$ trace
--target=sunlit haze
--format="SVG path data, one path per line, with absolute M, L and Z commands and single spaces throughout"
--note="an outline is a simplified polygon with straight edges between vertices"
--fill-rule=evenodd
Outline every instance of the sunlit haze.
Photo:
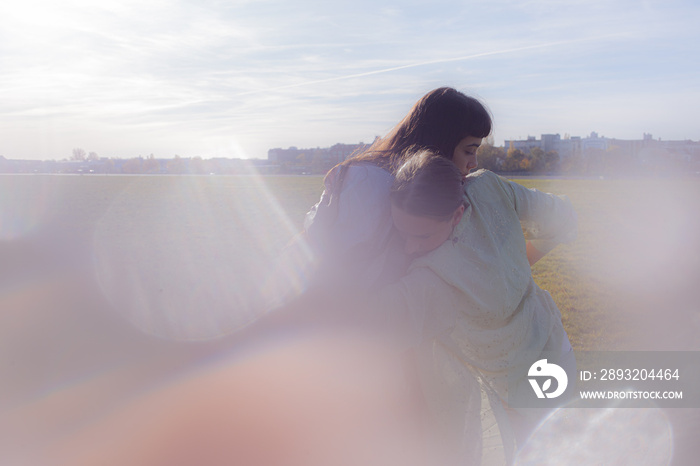
M 698 60 L 700 5 L 690 1 L 584 0 L 384 2 L 248 1 L 76 0 L 30 0 L 0 4 L 0 155 L 10 159 L 67 159 L 78 146 L 103 157 L 180 156 L 265 158 L 270 147 L 325 147 L 333 144 L 367 142 L 389 130 L 423 93 L 438 86 L 449 85 L 485 100 L 495 117 L 495 143 L 553 132 L 583 137 L 592 132 L 619 139 L 641 139 L 644 132 L 669 140 L 700 139 L 700 65 Z

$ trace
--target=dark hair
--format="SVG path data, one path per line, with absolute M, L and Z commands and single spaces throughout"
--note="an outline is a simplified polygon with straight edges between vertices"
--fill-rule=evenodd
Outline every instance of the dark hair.
M 424 149 L 417 152 L 409 151 L 405 154 L 406 160 L 396 173 L 390 196 L 393 205 L 415 216 L 428 217 L 440 220 L 449 220 L 457 208 L 464 203 L 463 190 L 463 177 L 457 166 L 445 157 L 441 157 L 429 150 Z
M 406 116 L 383 138 L 377 140 L 365 151 L 347 160 L 346 162 L 368 161 L 394 172 L 402 162 L 409 148 L 429 149 L 438 155 L 449 159 L 453 157 L 455 148 L 460 141 L 468 136 L 484 138 L 491 134 L 492 122 L 490 114 L 483 104 L 476 99 L 449 87 L 441 87 L 428 93 L 418 100 Z

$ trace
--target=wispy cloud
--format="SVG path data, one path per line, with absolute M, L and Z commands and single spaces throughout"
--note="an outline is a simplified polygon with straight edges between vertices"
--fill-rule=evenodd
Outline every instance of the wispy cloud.
M 271 146 L 315 145 L 366 140 L 389 129 L 423 92 L 441 85 L 452 85 L 483 98 L 496 114 L 497 140 L 523 132 L 522 120 L 533 121 L 522 108 L 551 110 L 536 120 L 540 132 L 549 132 L 561 122 L 595 114 L 591 106 L 614 102 L 619 120 L 625 107 L 636 111 L 626 121 L 638 121 L 644 95 L 665 95 L 667 102 L 679 102 L 674 95 L 690 95 L 683 108 L 678 108 L 677 130 L 661 136 L 671 138 L 693 132 L 682 126 L 698 119 L 699 65 L 686 57 L 697 54 L 699 6 L 682 2 L 610 2 L 498 1 L 383 4 L 374 2 L 254 2 L 106 0 L 98 4 L 84 0 L 30 0 L 0 7 L 0 131 L 13 136 L 0 142 L 0 154 L 18 157 L 60 158 L 69 155 L 73 146 L 92 144 L 90 150 L 127 157 L 141 153 L 196 155 L 203 145 L 237 146 L 236 153 L 264 157 Z M 37 151 L 36 139 L 52 140 L 56 145 Z M 669 127 L 650 117 L 649 126 Z M 566 107 L 560 103 L 575 100 L 580 107 Z M 659 132 L 653 127 L 640 127 L 638 132 Z M 673 83 L 673 89 L 659 91 L 663 83 Z
M 356 78 L 360 78 L 407 69 L 447 63 L 463 61 L 480 58 L 528 51 L 594 40 L 599 40 L 606 37 L 596 37 L 577 40 L 562 41 L 511 48 L 503 50 L 492 51 L 488 51 L 465 56 L 438 59 L 402 65 L 370 71 L 323 79 L 293 84 L 255 91 L 244 92 L 237 95 L 246 95 L 261 92 L 266 92 L 319 84 Z

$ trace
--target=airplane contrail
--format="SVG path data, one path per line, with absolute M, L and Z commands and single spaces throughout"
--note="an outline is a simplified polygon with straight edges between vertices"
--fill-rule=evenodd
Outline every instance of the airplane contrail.
M 519 47 L 496 51 L 492 51 L 457 57 L 439 59 L 414 63 L 371 71 L 310 81 L 244 92 L 235 95 L 240 96 L 287 89 L 343 80 L 363 77 L 406 69 L 442 63 L 461 61 L 478 58 L 524 51 L 561 45 L 587 41 L 616 36 L 621 34 L 610 34 L 612 35 L 599 36 L 590 38 L 574 40 L 550 42 L 548 43 Z

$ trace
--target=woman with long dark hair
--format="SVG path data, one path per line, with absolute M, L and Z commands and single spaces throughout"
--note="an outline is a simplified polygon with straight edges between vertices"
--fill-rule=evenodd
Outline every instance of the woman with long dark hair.
M 540 192 L 534 193 L 484 170 L 470 176 L 477 165 L 476 152 L 483 139 L 491 133 L 492 123 L 488 110 L 479 101 L 450 88 L 439 88 L 423 96 L 396 127 L 366 150 L 334 167 L 324 179 L 325 190 L 320 200 L 306 216 L 304 239 L 315 257 L 303 295 L 309 298 L 296 303 L 299 309 L 317 308 L 319 315 L 347 315 L 371 301 L 368 323 L 387 330 L 389 338 L 396 338 L 400 347 L 416 350 L 411 365 L 422 373 L 414 378 L 413 385 L 438 384 L 438 389 L 423 388 L 443 401 L 427 411 L 440 418 L 446 436 L 437 438 L 460 458 L 479 462 L 486 451 L 511 457 L 513 438 L 510 434 L 512 422 L 528 424 L 528 420 L 504 411 L 503 366 L 522 356 L 518 349 L 559 351 L 568 341 L 556 305 L 535 286 L 528 266 L 534 261 L 532 252 L 546 252 L 576 231 L 575 215 L 567 201 Z M 444 345 L 443 333 L 456 330 L 464 333 L 453 346 Z M 451 238 L 461 251 L 446 251 L 444 244 L 458 228 L 461 236 Z M 419 256 L 434 250 L 444 256 L 431 263 Z M 392 218 L 392 205 L 410 210 L 410 215 Z M 523 228 L 540 241 L 535 248 L 523 238 Z M 483 373 L 499 372 L 499 376 L 485 384 Z M 462 365 L 460 353 L 473 358 L 473 364 Z M 528 302 L 522 309 L 517 306 L 518 296 Z M 449 226 L 449 230 L 431 228 L 437 224 Z M 508 354 L 499 359 L 501 349 Z
M 454 162 L 465 176 L 477 166 L 476 151 L 484 138 L 492 132 L 492 121 L 489 112 L 481 102 L 452 88 L 442 87 L 429 92 L 416 102 L 409 112 L 384 138 L 378 139 L 367 149 L 334 167 L 324 179 L 325 190 L 320 200 L 307 215 L 305 222 L 305 238 L 316 259 L 313 272 L 308 272 L 310 286 L 320 290 L 352 289 L 353 293 L 362 292 L 396 280 L 400 277 L 407 263 L 401 248 L 392 242 L 389 193 L 395 171 L 400 166 L 409 150 L 429 149 L 438 155 Z

